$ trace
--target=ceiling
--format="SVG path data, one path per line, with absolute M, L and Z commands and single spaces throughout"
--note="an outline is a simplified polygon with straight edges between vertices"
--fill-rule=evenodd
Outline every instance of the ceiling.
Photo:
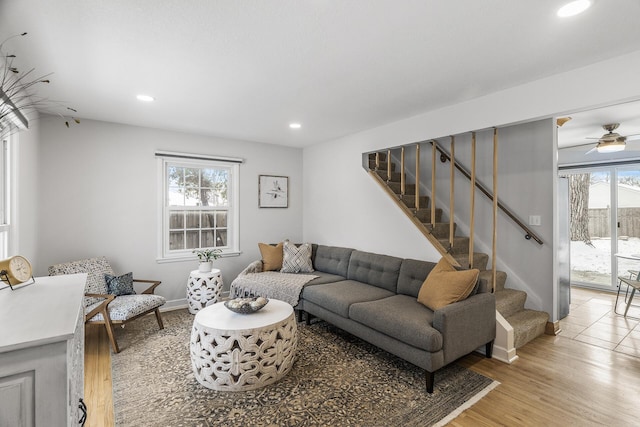
M 302 147 L 346 135 L 634 51 L 640 50 L 640 4 L 637 0 L 597 1 L 583 15 L 561 20 L 554 14 L 563 1 L 464 0 L 452 1 L 430 0 L 189 0 L 0 0 L 0 40 L 25 31 L 30 34 L 7 41 L 4 50 L 18 55 L 14 63 L 23 71 L 34 67 L 37 74 L 53 73 L 50 84 L 38 86 L 39 94 L 77 108 L 79 117 L 230 138 Z M 134 97 L 141 92 L 156 97 L 156 102 L 142 103 Z M 302 129 L 289 129 L 289 122 L 301 122 Z M 589 132 L 599 137 L 601 128 Z

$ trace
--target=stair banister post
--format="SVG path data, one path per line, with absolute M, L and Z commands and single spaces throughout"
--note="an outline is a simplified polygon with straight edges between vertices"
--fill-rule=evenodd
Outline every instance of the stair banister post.
M 406 190 L 405 173 L 405 146 L 401 147 L 401 196 L 404 197 L 405 195 Z
M 387 182 L 390 182 L 391 180 L 391 174 L 392 170 L 391 165 L 391 151 L 389 148 L 387 151 Z
M 420 208 L 419 198 L 420 190 L 419 192 L 420 176 L 420 145 L 416 143 L 416 162 L 415 185 L 416 186 L 415 193 L 415 208 L 416 214 Z
M 470 202 L 470 220 L 469 253 L 469 268 L 473 268 L 474 231 L 475 207 L 475 198 L 476 176 L 476 132 L 472 132 L 471 145 L 471 179 Z
M 436 183 L 437 145 L 437 141 L 433 139 L 432 148 L 432 154 L 431 177 L 431 183 L 432 181 L 431 190 L 431 197 L 430 204 L 431 208 L 430 219 L 432 230 L 434 230 L 436 221 L 435 222 L 436 200 Z
M 454 234 L 455 230 L 454 225 L 454 193 L 455 171 L 455 137 L 451 135 L 450 139 L 451 139 L 450 145 L 451 149 L 451 153 L 450 157 L 451 161 L 450 166 L 450 204 L 449 237 L 449 244 L 451 249 L 453 249 L 454 243 Z
M 376 171 L 379 170 L 380 164 L 380 156 L 379 152 L 376 152 L 375 157 L 375 167 Z
M 493 143 L 493 219 L 493 233 L 492 256 L 492 286 L 491 293 L 495 292 L 496 282 L 496 273 L 497 265 L 496 261 L 497 253 L 497 233 L 498 195 L 498 130 L 494 126 Z

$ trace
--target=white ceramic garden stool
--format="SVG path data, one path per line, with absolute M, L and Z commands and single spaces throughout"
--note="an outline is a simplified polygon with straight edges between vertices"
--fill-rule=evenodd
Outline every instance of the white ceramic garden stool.
M 221 299 L 223 285 L 223 281 L 220 269 L 213 269 L 209 272 L 201 272 L 198 270 L 191 271 L 189 277 L 187 285 L 187 291 L 188 309 L 191 314 L 195 314 L 209 304 L 213 304 Z
M 227 309 L 222 302 L 208 306 L 195 315 L 190 342 L 190 351 L 192 367 L 196 380 L 205 387 L 220 391 L 243 391 L 256 389 L 274 383 L 286 375 L 294 365 L 297 343 L 297 326 L 292 306 L 285 302 L 271 298 L 265 307 L 253 314 L 238 314 Z

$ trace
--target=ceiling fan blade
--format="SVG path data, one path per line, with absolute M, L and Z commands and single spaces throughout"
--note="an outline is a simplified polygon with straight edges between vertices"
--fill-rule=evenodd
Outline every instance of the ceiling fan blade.
M 640 140 L 640 134 L 633 134 L 631 135 L 627 135 L 626 137 L 626 141 L 629 141 Z
M 594 147 L 590 150 L 585 153 L 585 155 L 587 155 L 591 153 L 596 151 L 597 150 L 597 146 Z

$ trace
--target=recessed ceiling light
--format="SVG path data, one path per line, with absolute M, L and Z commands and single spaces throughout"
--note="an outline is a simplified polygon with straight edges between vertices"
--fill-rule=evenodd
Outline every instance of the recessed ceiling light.
M 560 17 L 569 17 L 574 16 L 583 12 L 588 9 L 591 5 L 591 0 L 576 0 L 562 6 L 558 11 L 557 14 Z
M 141 101 L 147 102 L 151 102 L 155 100 L 155 98 L 151 96 L 147 95 L 139 94 L 141 95 L 137 95 L 137 99 Z
M 301 124 L 299 123 L 290 123 L 289 126 L 291 129 L 299 129 L 301 128 Z

